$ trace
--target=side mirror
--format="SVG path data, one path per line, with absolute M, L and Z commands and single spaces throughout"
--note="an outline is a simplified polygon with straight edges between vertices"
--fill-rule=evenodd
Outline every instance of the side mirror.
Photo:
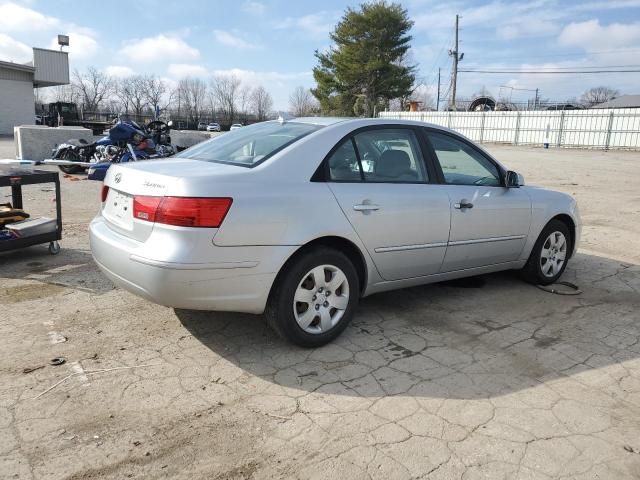
M 517 188 L 525 185 L 524 178 L 522 175 L 514 171 L 507 171 L 505 178 L 506 188 Z

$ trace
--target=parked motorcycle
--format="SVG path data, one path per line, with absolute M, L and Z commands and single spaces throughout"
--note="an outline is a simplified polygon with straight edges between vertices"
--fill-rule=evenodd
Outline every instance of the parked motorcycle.
M 102 180 L 111 163 L 121 163 L 131 161 L 171 156 L 175 153 L 171 143 L 171 138 L 169 134 L 172 122 L 152 121 L 142 129 L 136 122 L 120 120 L 109 131 L 109 135 L 93 143 L 89 143 L 81 139 L 72 139 L 57 146 L 53 151 L 51 160 L 45 160 L 45 163 L 58 165 L 62 171 L 69 174 L 78 173 L 89 168 L 89 179 Z

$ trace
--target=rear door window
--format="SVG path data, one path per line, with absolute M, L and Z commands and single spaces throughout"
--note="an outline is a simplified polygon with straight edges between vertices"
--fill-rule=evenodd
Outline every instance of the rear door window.
M 412 129 L 392 128 L 381 128 L 363 131 L 354 135 L 355 142 L 362 166 L 365 181 L 372 182 L 413 183 L 425 183 L 429 181 L 421 151 L 416 135 Z
M 358 182 L 362 181 L 362 174 L 356 151 L 353 143 L 353 139 L 349 137 L 340 144 L 340 145 L 328 159 L 329 174 L 331 181 L 354 182 Z

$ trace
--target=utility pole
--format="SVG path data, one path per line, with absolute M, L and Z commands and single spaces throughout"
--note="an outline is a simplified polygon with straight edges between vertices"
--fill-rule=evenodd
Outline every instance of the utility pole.
M 437 98 L 436 111 L 439 111 L 440 95 L 441 74 L 441 69 L 439 66 L 438 71 L 438 81 L 437 94 Z
M 456 110 L 456 95 L 457 85 L 458 63 L 463 59 L 464 53 L 459 54 L 459 15 L 456 15 L 455 26 L 455 45 L 453 50 L 449 50 L 449 55 L 453 57 L 452 81 L 451 92 L 450 106 L 453 107 L 453 110 Z

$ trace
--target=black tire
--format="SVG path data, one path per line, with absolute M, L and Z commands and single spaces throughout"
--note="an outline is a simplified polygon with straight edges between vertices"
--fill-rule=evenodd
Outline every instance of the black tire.
M 83 172 L 84 168 L 80 166 L 72 165 L 60 165 L 59 168 L 61 171 L 67 174 L 74 174 Z M 61 159 L 66 160 L 76 161 L 80 161 L 79 157 L 71 151 L 67 150 L 62 155 Z M 79 141 L 86 143 L 83 139 Z
M 532 250 L 528 261 L 520 272 L 523 279 L 530 283 L 540 285 L 548 285 L 556 282 L 563 273 L 569 260 L 573 240 L 568 227 L 564 222 L 557 220 L 551 220 L 544 228 L 540 234 Z M 564 261 L 558 271 L 552 277 L 544 274 L 542 264 L 547 262 L 542 262 L 541 257 L 543 249 L 547 240 L 553 232 L 558 232 L 564 235 L 567 244 Z
M 281 337 L 301 347 L 312 348 L 327 344 L 337 337 L 347 326 L 351 320 L 359 302 L 360 290 L 360 283 L 356 269 L 347 256 L 337 250 L 326 247 L 318 247 L 296 256 L 288 262 L 278 276 L 271 293 L 265 312 L 265 317 L 269 326 Z M 298 323 L 294 315 L 294 296 L 300 284 L 311 270 L 322 265 L 333 266 L 342 271 L 346 278 L 349 292 L 347 305 L 342 316 L 335 325 L 326 331 L 318 333 L 310 333 L 304 330 Z

